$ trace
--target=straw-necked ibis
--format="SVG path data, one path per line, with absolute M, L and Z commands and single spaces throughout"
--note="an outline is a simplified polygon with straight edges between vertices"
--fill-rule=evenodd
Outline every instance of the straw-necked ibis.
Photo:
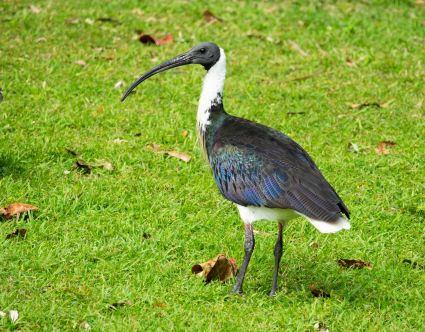
M 226 113 L 223 106 L 223 90 L 226 72 L 226 59 L 224 51 L 214 43 L 206 42 L 197 45 L 188 51 L 147 71 L 129 87 L 122 97 L 122 101 L 143 81 L 156 74 L 175 67 L 191 64 L 201 64 L 207 71 L 204 81 L 197 114 L 197 127 L 202 146 L 207 155 L 218 188 L 223 196 L 234 203 L 238 209 L 245 228 L 244 258 L 234 287 L 232 291 L 241 294 L 244 276 L 255 246 L 253 224 L 256 220 L 270 220 L 278 222 L 278 236 L 274 251 L 275 261 L 271 295 L 275 294 L 280 261 L 282 254 L 282 227 L 290 220 L 301 215 L 322 233 L 331 233 L 350 228 L 350 224 L 342 214 L 349 218 L 349 210 L 333 188 L 327 181 L 306 151 L 298 144 L 286 135 L 269 127 Z

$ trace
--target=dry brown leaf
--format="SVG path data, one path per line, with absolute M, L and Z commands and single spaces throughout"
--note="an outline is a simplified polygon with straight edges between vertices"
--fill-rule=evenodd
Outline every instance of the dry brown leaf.
M 370 270 L 372 269 L 372 265 L 370 262 L 366 262 L 358 259 L 359 260 L 353 259 L 340 259 L 337 261 L 339 266 L 346 268 L 359 269 L 366 268 Z
M 376 154 L 381 155 L 387 155 L 390 153 L 389 147 L 393 147 L 397 144 L 395 142 L 386 140 L 378 143 L 378 145 L 375 149 Z
M 291 40 L 288 40 L 288 42 L 291 48 L 296 51 L 301 55 L 305 57 L 308 56 L 308 53 L 301 48 L 297 43 Z
M 37 211 L 38 207 L 34 205 L 23 203 L 13 203 L 4 208 L 0 208 L 0 215 L 4 215 L 5 218 L 8 219 L 15 217 L 19 218 L 21 214 L 28 213 L 26 212 L 33 211 Z
M 167 35 L 161 38 L 155 40 L 156 45 L 170 44 L 173 43 L 173 38 L 172 34 L 167 34 Z
M 184 138 L 188 136 L 189 132 L 187 130 L 183 130 L 181 134 Z
M 350 58 L 346 58 L 345 62 L 348 66 L 352 67 L 356 67 L 357 66 L 355 62 Z
M 156 308 L 164 308 L 168 306 L 166 303 L 162 302 L 154 302 L 152 306 Z
M 173 37 L 171 34 L 167 34 L 167 35 L 161 38 L 156 38 L 151 35 L 141 33 L 138 38 L 139 41 L 144 44 L 151 44 L 160 45 L 173 43 Z
M 172 157 L 178 158 L 179 159 L 185 162 L 189 162 L 191 159 L 191 157 L 187 154 L 183 152 L 173 151 L 166 151 L 166 154 Z
M 132 302 L 128 300 L 124 301 L 121 301 L 113 303 L 108 306 L 108 309 L 112 311 L 115 310 L 116 310 L 121 307 L 130 306 L 132 305 Z
M 190 156 L 186 153 L 182 152 L 167 150 L 161 150 L 159 145 L 154 143 L 146 144 L 148 145 L 146 146 L 154 152 L 160 154 L 164 154 L 173 157 L 177 158 L 185 162 L 189 162 L 191 160 L 191 156 Z
M 392 104 L 393 100 L 390 100 L 384 103 L 372 102 L 354 103 L 350 104 L 350 108 L 355 109 L 362 109 L 366 107 L 386 108 Z
M 208 23 L 209 24 L 213 24 L 222 21 L 222 20 L 214 15 L 211 11 L 207 9 L 207 10 L 204 11 L 203 14 L 204 21 Z
M 320 297 L 329 298 L 330 296 L 330 294 L 321 289 L 316 288 L 314 284 L 315 283 L 311 283 L 309 287 L 311 292 L 314 297 Z
M 224 282 L 234 277 L 237 271 L 237 266 L 235 258 L 227 258 L 224 254 L 220 254 L 212 259 L 206 262 L 199 264 L 194 265 L 192 268 L 192 273 L 205 278 L 207 284 L 213 280 L 219 280 Z
M 23 238 L 27 237 L 26 236 L 27 230 L 23 228 L 19 229 L 20 228 L 16 229 L 11 233 L 6 236 L 6 239 L 10 239 L 18 237 Z

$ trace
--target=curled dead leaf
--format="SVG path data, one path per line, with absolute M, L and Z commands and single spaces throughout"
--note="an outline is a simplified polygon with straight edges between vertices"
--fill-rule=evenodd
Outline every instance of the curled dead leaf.
M 187 153 L 169 150 L 161 150 L 159 145 L 154 143 L 149 143 L 151 144 L 147 144 L 147 147 L 155 153 L 168 155 L 169 156 L 179 159 L 185 162 L 189 162 L 191 159 L 191 155 L 190 157 Z
M 173 38 L 172 34 L 168 34 L 165 36 L 161 38 L 156 38 L 151 35 L 142 33 L 142 34 L 139 35 L 138 40 L 143 44 L 153 44 L 158 45 L 169 44 L 173 43 Z
M 380 142 L 379 142 L 377 147 L 375 149 L 375 153 L 379 155 L 388 155 L 390 152 L 391 151 L 387 148 L 393 147 L 397 144 L 393 141 L 385 140 Z
M 25 238 L 26 236 L 27 230 L 23 228 L 19 229 L 20 228 L 16 229 L 11 233 L 6 236 L 6 239 L 10 239 L 19 237 L 20 238 Z
M 23 203 L 13 203 L 4 208 L 0 208 L 0 215 L 4 215 L 5 219 L 9 219 L 13 217 L 19 218 L 21 214 L 24 214 L 29 212 L 30 211 L 37 211 L 38 207 L 34 205 Z
M 128 300 L 124 301 L 121 301 L 113 303 L 108 306 L 108 309 L 112 311 L 122 307 L 131 306 L 132 304 L 132 302 Z
M 237 271 L 237 266 L 235 258 L 227 258 L 224 254 L 220 254 L 212 259 L 206 262 L 194 265 L 192 268 L 192 273 L 205 278 L 207 284 L 213 280 L 219 280 L 224 282 L 234 277 Z
M 393 102 L 393 100 L 389 100 L 389 101 L 381 103 L 377 102 L 372 102 L 354 103 L 350 104 L 350 108 L 355 109 L 359 109 L 359 110 L 367 107 L 384 108 L 386 108 L 390 106 Z
M 345 268 L 360 269 L 366 268 L 370 270 L 371 270 L 373 266 L 370 262 L 366 262 L 362 260 L 358 259 L 340 259 L 337 261 L 340 266 Z
M 311 292 L 314 297 L 320 297 L 329 298 L 330 296 L 330 294 L 321 289 L 316 288 L 314 284 L 315 283 L 311 283 L 309 287 Z
M 204 21 L 208 23 L 209 24 L 213 24 L 221 21 L 223 20 L 219 18 L 214 15 L 211 11 L 207 9 L 207 10 L 204 11 L 203 14 Z
M 352 67 L 356 67 L 357 66 L 355 62 L 350 58 L 346 58 L 345 62 L 348 66 Z

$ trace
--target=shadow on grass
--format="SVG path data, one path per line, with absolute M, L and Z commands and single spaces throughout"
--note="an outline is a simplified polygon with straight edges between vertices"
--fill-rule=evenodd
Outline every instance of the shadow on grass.
M 2 178 L 8 176 L 18 177 L 22 176 L 25 172 L 25 169 L 21 166 L 19 162 L 12 158 L 8 156 L 0 156 L 0 178 Z

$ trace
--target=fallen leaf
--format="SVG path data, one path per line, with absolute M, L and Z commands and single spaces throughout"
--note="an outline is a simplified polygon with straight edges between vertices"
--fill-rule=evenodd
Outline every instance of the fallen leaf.
M 313 326 L 316 331 L 323 332 L 329 332 L 329 330 L 327 326 L 326 327 L 325 323 L 321 322 L 316 322 Z
M 355 62 L 351 59 L 350 58 L 346 58 L 345 62 L 348 66 L 352 67 L 356 67 L 357 66 Z
M 179 159 L 185 162 L 189 162 L 191 159 L 191 157 L 187 154 L 183 152 L 173 151 L 166 151 L 166 154 L 172 157 L 178 158 Z
M 425 269 L 425 265 L 421 264 L 420 264 L 409 259 L 404 259 L 403 262 L 404 263 L 409 265 L 414 269 L 424 270 Z
M 425 5 L 425 1 L 423 0 L 416 0 L 415 3 L 416 5 L 420 6 Z
M 160 154 L 164 154 L 173 157 L 177 158 L 185 162 L 188 162 L 192 159 L 191 158 L 187 153 L 175 151 L 165 150 L 161 150 L 159 145 L 154 143 L 146 144 L 148 145 L 146 146 L 154 152 Z
M 160 45 L 173 43 L 173 37 L 171 34 L 167 34 L 167 35 L 161 38 L 156 38 L 151 35 L 145 34 L 142 33 L 138 38 L 139 41 L 144 44 L 151 44 Z
M 83 171 L 83 173 L 87 174 L 91 173 L 92 167 L 93 166 L 87 163 L 83 160 L 82 159 L 78 159 L 74 164 L 74 168 L 76 168 L 82 171 Z
M 181 134 L 183 136 L 181 137 L 185 137 L 184 138 L 188 136 L 189 132 L 187 130 L 183 130 Z
M 194 265 L 192 268 L 192 273 L 205 278 L 207 284 L 213 280 L 219 280 L 224 282 L 234 277 L 237 271 L 236 259 L 232 258 L 227 258 L 224 254 L 220 254 L 212 259 L 206 262 L 199 264 Z
M 115 82 L 114 89 L 118 89 L 124 86 L 125 86 L 125 82 L 123 80 L 119 80 L 116 84 Z
M 67 170 L 64 170 L 64 175 L 68 175 L 72 172 L 71 171 Z
M 142 237 L 146 240 L 150 238 L 151 238 L 151 234 L 144 232 L 142 235 Z
M 397 144 L 395 142 L 391 141 L 382 141 L 380 142 L 379 142 L 377 147 L 375 149 L 376 154 L 381 155 L 387 155 L 390 153 L 389 147 L 393 147 Z
M 83 67 L 87 65 L 85 61 L 83 60 L 79 60 L 75 61 L 75 64 L 79 65 Z
M 207 9 L 207 10 L 204 11 L 203 14 L 204 21 L 208 23 L 209 24 L 213 24 L 222 21 L 222 20 L 214 15 L 211 11 Z
M 164 308 L 168 306 L 166 303 L 160 302 L 154 302 L 152 306 L 156 308 Z
M 305 57 L 308 56 L 308 53 L 303 50 L 297 43 L 291 40 L 288 40 L 288 42 L 291 48 L 296 51 L 301 55 Z
M 39 14 L 41 11 L 42 10 L 38 7 L 34 5 L 30 5 L 29 7 L 31 12 L 35 14 Z
M 104 160 L 96 164 L 92 165 L 92 167 L 101 168 L 102 168 L 109 171 L 113 171 L 114 169 L 113 164 L 109 162 Z
M 35 42 L 38 43 L 45 42 L 48 40 L 44 37 L 40 37 L 36 39 Z
M 121 22 L 116 19 L 108 17 L 99 17 L 101 18 L 97 18 L 96 21 L 103 23 L 110 23 L 114 25 L 118 25 L 122 24 Z
M 321 289 L 317 289 L 313 283 L 311 283 L 309 287 L 311 292 L 314 297 L 320 297 L 329 298 L 330 296 L 330 294 Z
M 298 112 L 288 112 L 284 113 L 288 116 L 299 115 L 307 114 L 306 113 L 305 111 L 302 111 Z
M 151 35 L 145 34 L 141 34 L 138 38 L 139 41 L 144 44 L 156 44 L 155 40 Z
M 170 44 L 173 43 L 173 38 L 172 34 L 167 34 L 167 35 L 161 38 L 155 40 L 156 45 Z
M 377 102 L 366 102 L 362 103 L 356 103 L 350 104 L 350 107 L 353 109 L 362 109 L 366 107 L 370 107 L 383 108 L 387 107 L 391 102 L 383 103 L 382 104 Z
M 10 310 L 9 312 L 9 316 L 12 323 L 14 323 L 18 320 L 19 316 L 19 314 L 17 310 Z
M 28 213 L 26 212 L 33 211 L 37 211 L 38 207 L 34 205 L 22 203 L 13 203 L 4 208 L 0 208 L 0 215 L 4 215 L 5 219 L 9 219 L 13 217 L 19 218 L 21 214 Z
M 132 302 L 128 300 L 124 301 L 121 301 L 110 304 L 108 307 L 109 310 L 116 310 L 121 307 L 130 306 L 132 305 Z
M 370 262 L 366 262 L 359 259 L 358 260 L 354 259 L 340 259 L 337 261 L 340 266 L 345 268 L 360 269 L 366 268 L 370 270 L 371 270 L 373 266 Z
M 10 239 L 18 237 L 23 238 L 27 237 L 26 236 L 27 230 L 23 228 L 19 229 L 16 229 L 11 233 L 6 236 L 6 239 Z

